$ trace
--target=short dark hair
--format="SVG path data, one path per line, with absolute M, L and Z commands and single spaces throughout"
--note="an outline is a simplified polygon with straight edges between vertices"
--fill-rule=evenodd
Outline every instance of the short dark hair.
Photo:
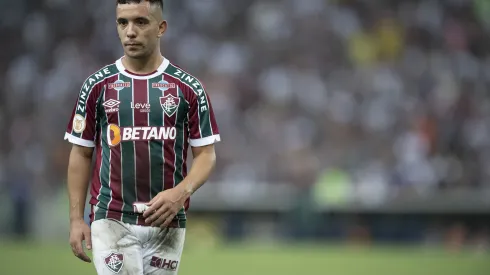
M 153 5 L 154 4 L 159 6 L 162 10 L 163 12 L 164 4 L 164 0 L 116 0 L 116 3 L 117 5 L 122 4 L 129 4 L 133 3 L 138 4 L 142 2 L 148 2 Z

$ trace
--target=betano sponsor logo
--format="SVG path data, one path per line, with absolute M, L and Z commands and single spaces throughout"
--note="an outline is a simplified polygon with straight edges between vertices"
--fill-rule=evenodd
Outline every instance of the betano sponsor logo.
M 95 84 L 106 78 L 107 76 L 112 74 L 108 67 L 105 67 L 105 68 L 97 72 L 89 77 L 85 82 L 81 89 L 78 101 L 77 108 L 77 112 L 83 113 L 84 114 L 86 110 L 86 105 L 88 98 L 88 96 L 90 92 L 94 85 Z
M 122 142 L 127 141 L 137 141 L 160 140 L 175 140 L 177 132 L 176 127 L 120 127 L 114 124 L 110 124 L 107 130 L 107 139 L 110 146 L 116 146 Z

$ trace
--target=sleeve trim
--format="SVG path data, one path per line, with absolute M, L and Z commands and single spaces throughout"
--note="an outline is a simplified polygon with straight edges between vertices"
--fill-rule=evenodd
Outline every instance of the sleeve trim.
M 68 140 L 70 143 L 86 147 L 95 147 L 95 145 L 94 141 L 87 140 L 76 137 L 68 133 L 65 133 L 64 140 Z
M 216 143 L 221 141 L 220 136 L 218 133 L 217 135 L 215 135 L 199 139 L 190 139 L 190 145 L 193 147 L 199 147 L 208 145 Z

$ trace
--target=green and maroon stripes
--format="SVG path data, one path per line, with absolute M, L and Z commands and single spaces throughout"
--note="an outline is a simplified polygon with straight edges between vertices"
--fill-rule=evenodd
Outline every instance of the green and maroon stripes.
M 165 125 L 171 125 L 175 126 L 177 134 L 175 140 L 169 141 L 165 147 L 165 189 L 171 189 L 180 183 L 184 178 L 183 173 L 184 155 L 184 151 L 188 144 L 185 138 L 187 129 L 187 116 L 189 108 L 182 90 L 180 89 L 178 81 L 169 77 L 167 80 L 170 83 L 175 83 L 176 88 L 172 88 L 166 91 L 165 92 L 165 96 L 169 94 L 178 98 L 179 98 L 179 104 L 176 112 L 172 116 L 164 115 Z M 185 221 L 185 214 L 183 208 L 177 215 L 177 219 L 180 223 Z M 182 225 L 178 226 L 182 228 Z
M 98 199 L 97 207 L 95 213 L 95 220 L 106 218 L 107 214 L 107 210 L 111 195 L 109 184 L 110 179 L 111 157 L 111 151 L 108 145 L 107 136 L 102 133 L 106 132 L 108 122 L 108 118 L 105 114 L 100 117 L 100 124 L 102 125 L 101 132 L 101 163 L 99 173 L 100 188 L 98 192 L 97 201 Z M 107 95 L 104 91 L 102 98 L 101 96 L 102 101 L 107 100 Z
M 210 99 L 208 94 L 206 93 L 207 100 L 209 111 L 208 113 L 209 117 L 209 122 L 211 127 L 211 131 L 213 135 L 218 135 L 219 133 L 218 125 L 214 114 L 214 110 L 212 106 L 212 103 Z
M 94 206 L 100 204 L 100 196 L 102 188 L 102 183 L 103 181 L 102 176 L 102 172 L 104 148 L 102 145 L 101 124 L 101 120 L 106 117 L 98 115 L 97 118 L 98 131 L 97 138 L 98 143 L 96 147 L 96 157 L 93 175 L 92 177 L 91 192 L 91 197 L 90 204 Z M 90 218 L 93 222 L 96 218 L 105 217 L 105 212 L 102 213 L 94 212 L 94 207 L 92 207 L 91 216 Z M 106 94 L 104 92 L 100 97 L 98 106 L 97 107 L 100 111 L 101 106 L 101 102 Z M 105 165 L 107 166 L 108 160 Z M 95 215 L 98 213 L 98 216 Z M 97 114 L 101 114 L 100 112 Z
M 171 64 L 165 69 L 165 73 L 177 79 L 189 89 L 182 90 L 192 92 L 186 95 L 190 102 L 189 117 L 189 121 L 190 139 L 198 139 L 212 136 L 215 134 L 212 130 L 218 128 L 213 116 L 211 116 L 211 106 L 209 103 L 209 99 L 203 86 L 197 78 L 189 74 L 183 70 Z
M 175 165 L 173 179 L 174 183 L 174 187 L 181 183 L 184 178 L 184 160 L 187 156 L 186 154 L 188 143 L 186 138 L 187 126 L 187 115 L 189 108 L 185 101 L 180 104 L 176 113 L 176 122 L 177 134 L 174 146 L 175 160 Z M 181 209 L 177 215 L 177 219 L 179 220 L 179 227 L 185 227 L 185 220 L 186 218 L 184 209 Z M 177 87 L 178 96 L 184 101 L 185 97 L 178 85 Z
M 164 161 L 165 159 L 164 168 L 164 190 L 172 189 L 175 185 L 174 177 L 175 165 L 175 159 L 176 153 L 175 148 L 177 137 L 176 140 L 169 140 L 165 141 L 164 152 Z M 178 115 L 178 109 L 172 116 L 168 116 L 164 111 L 163 113 L 164 121 L 164 125 L 167 127 L 176 126 L 177 120 L 176 119 Z M 177 86 L 174 88 L 169 88 L 168 90 L 164 91 L 162 96 L 172 95 L 173 96 L 178 97 L 178 93 L 177 91 L 178 87 L 178 83 L 172 78 L 168 77 L 168 78 L 164 80 L 170 83 L 173 83 Z M 177 133 L 181 131 L 176 127 Z M 179 106 L 180 106 L 185 102 L 181 102 L 180 102 Z M 181 101 L 184 99 L 180 98 Z
M 108 187 L 111 191 L 110 201 L 107 207 L 109 211 L 106 217 L 118 220 L 120 220 L 122 213 L 120 212 L 123 206 L 122 194 L 121 177 L 121 150 L 119 145 L 110 147 L 106 142 L 106 145 L 109 149 L 111 153 L 110 158 L 111 159 L 110 164 L 109 180 Z M 107 88 L 106 95 L 104 102 L 110 100 L 114 100 L 119 101 L 119 93 L 116 89 L 112 88 Z M 119 112 L 111 112 L 106 114 L 108 125 L 112 124 L 119 125 Z M 111 134 L 107 128 L 102 133 L 108 139 L 112 138 Z M 107 83 L 112 83 L 118 80 L 119 76 L 116 78 L 112 79 Z M 104 107 L 102 107 L 102 111 L 105 113 Z
M 154 140 L 150 142 L 151 171 L 150 172 L 151 185 L 150 192 L 150 198 L 152 198 L 164 189 L 164 155 L 163 151 L 164 141 L 162 140 Z M 154 127 L 164 126 L 164 113 L 160 103 L 160 98 L 165 94 L 161 90 L 157 88 L 153 88 L 153 84 L 157 83 L 163 79 L 160 75 L 158 77 L 150 79 L 148 82 L 149 96 L 149 100 L 151 111 L 149 115 L 149 126 L 156 126 Z
M 102 93 L 98 101 L 97 108 L 97 112 L 99 116 L 100 133 L 99 134 L 101 142 L 100 147 L 101 152 L 100 156 L 102 157 L 99 173 L 99 179 L 100 183 L 97 198 L 98 202 L 97 204 L 98 208 L 95 214 L 97 218 L 101 217 L 108 218 L 120 219 L 120 214 L 118 217 L 117 213 L 112 213 L 106 210 L 120 209 L 120 201 L 121 196 L 120 191 L 120 166 L 117 162 L 120 158 L 120 153 L 118 148 L 112 148 L 108 146 L 107 133 L 108 124 L 118 124 L 118 119 L 117 114 L 106 114 L 103 105 L 103 103 L 109 100 L 117 100 L 118 96 L 117 91 L 107 88 L 107 85 L 104 85 Z M 119 76 L 115 75 L 106 80 L 107 83 L 111 83 L 117 80 Z
M 123 212 L 122 221 L 131 224 L 136 224 L 137 220 L 137 215 L 126 214 L 134 212 L 133 211 L 132 203 L 136 201 L 137 195 L 136 177 L 135 172 L 136 166 L 134 142 L 120 142 L 121 152 L 121 171 L 122 177 L 121 182 L 122 186 L 123 208 Z M 134 122 L 133 111 L 130 103 L 133 102 L 133 94 L 134 84 L 132 79 L 124 75 L 120 74 L 120 79 L 124 82 L 130 82 L 131 86 L 128 88 L 124 88 L 119 91 L 119 98 L 121 103 L 119 106 L 119 127 L 132 127 Z
M 181 102 L 175 115 L 175 126 L 177 130 L 177 134 L 173 149 L 175 156 L 174 165 L 174 169 L 173 178 L 174 186 L 178 185 L 184 178 L 183 175 L 183 169 L 184 157 L 185 159 L 184 153 L 186 145 L 185 135 L 186 129 L 187 113 L 189 108 L 184 100 L 185 98 L 179 86 L 177 86 L 177 96 L 180 97 L 183 102 Z
M 208 138 L 219 133 L 209 99 L 200 82 L 194 77 L 170 64 L 164 74 L 147 80 L 142 76 L 132 77 L 125 73 L 118 74 L 103 82 L 97 94 L 103 93 L 97 99 L 96 117 L 97 127 L 97 155 L 96 164 L 98 168 L 92 188 L 92 203 L 98 205 L 94 209 L 94 220 L 109 218 L 119 220 L 126 223 L 144 225 L 143 219 L 138 215 L 133 213 L 133 202 L 148 202 L 161 191 L 171 189 L 183 181 L 187 173 L 186 158 L 190 139 L 192 145 L 201 146 L 212 141 Z M 171 138 L 143 140 L 143 131 L 146 139 L 148 128 L 143 129 L 140 127 L 164 127 L 168 129 L 174 128 L 175 139 Z M 183 208 L 177 215 L 174 222 L 180 227 L 185 227 L 186 214 Z M 121 139 L 116 135 L 119 129 L 124 138 L 120 143 L 112 144 Z M 129 85 L 107 85 L 116 81 L 129 83 Z M 154 85 L 163 80 L 175 86 Z M 177 109 L 173 108 L 171 96 L 174 97 Z M 103 105 L 107 100 L 112 100 L 112 104 Z M 162 91 L 158 87 L 167 89 Z
M 136 166 L 135 170 L 136 182 L 137 201 L 142 202 L 146 202 L 150 201 L 150 162 L 149 141 L 139 140 L 141 141 L 134 142 L 135 150 L 135 162 Z M 148 110 L 148 80 L 133 79 L 134 88 L 133 89 L 133 107 L 134 127 L 144 127 L 148 126 L 149 117 Z M 143 224 L 142 218 L 138 216 L 138 220 L 137 224 Z

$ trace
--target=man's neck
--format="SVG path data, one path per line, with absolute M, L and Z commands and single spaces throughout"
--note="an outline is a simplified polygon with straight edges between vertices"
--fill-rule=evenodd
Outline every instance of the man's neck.
M 138 74 L 148 74 L 153 72 L 157 70 L 163 61 L 163 57 L 160 52 L 156 52 L 156 53 L 152 55 L 147 58 L 139 59 L 131 58 L 125 55 L 122 61 L 123 66 L 129 71 Z

